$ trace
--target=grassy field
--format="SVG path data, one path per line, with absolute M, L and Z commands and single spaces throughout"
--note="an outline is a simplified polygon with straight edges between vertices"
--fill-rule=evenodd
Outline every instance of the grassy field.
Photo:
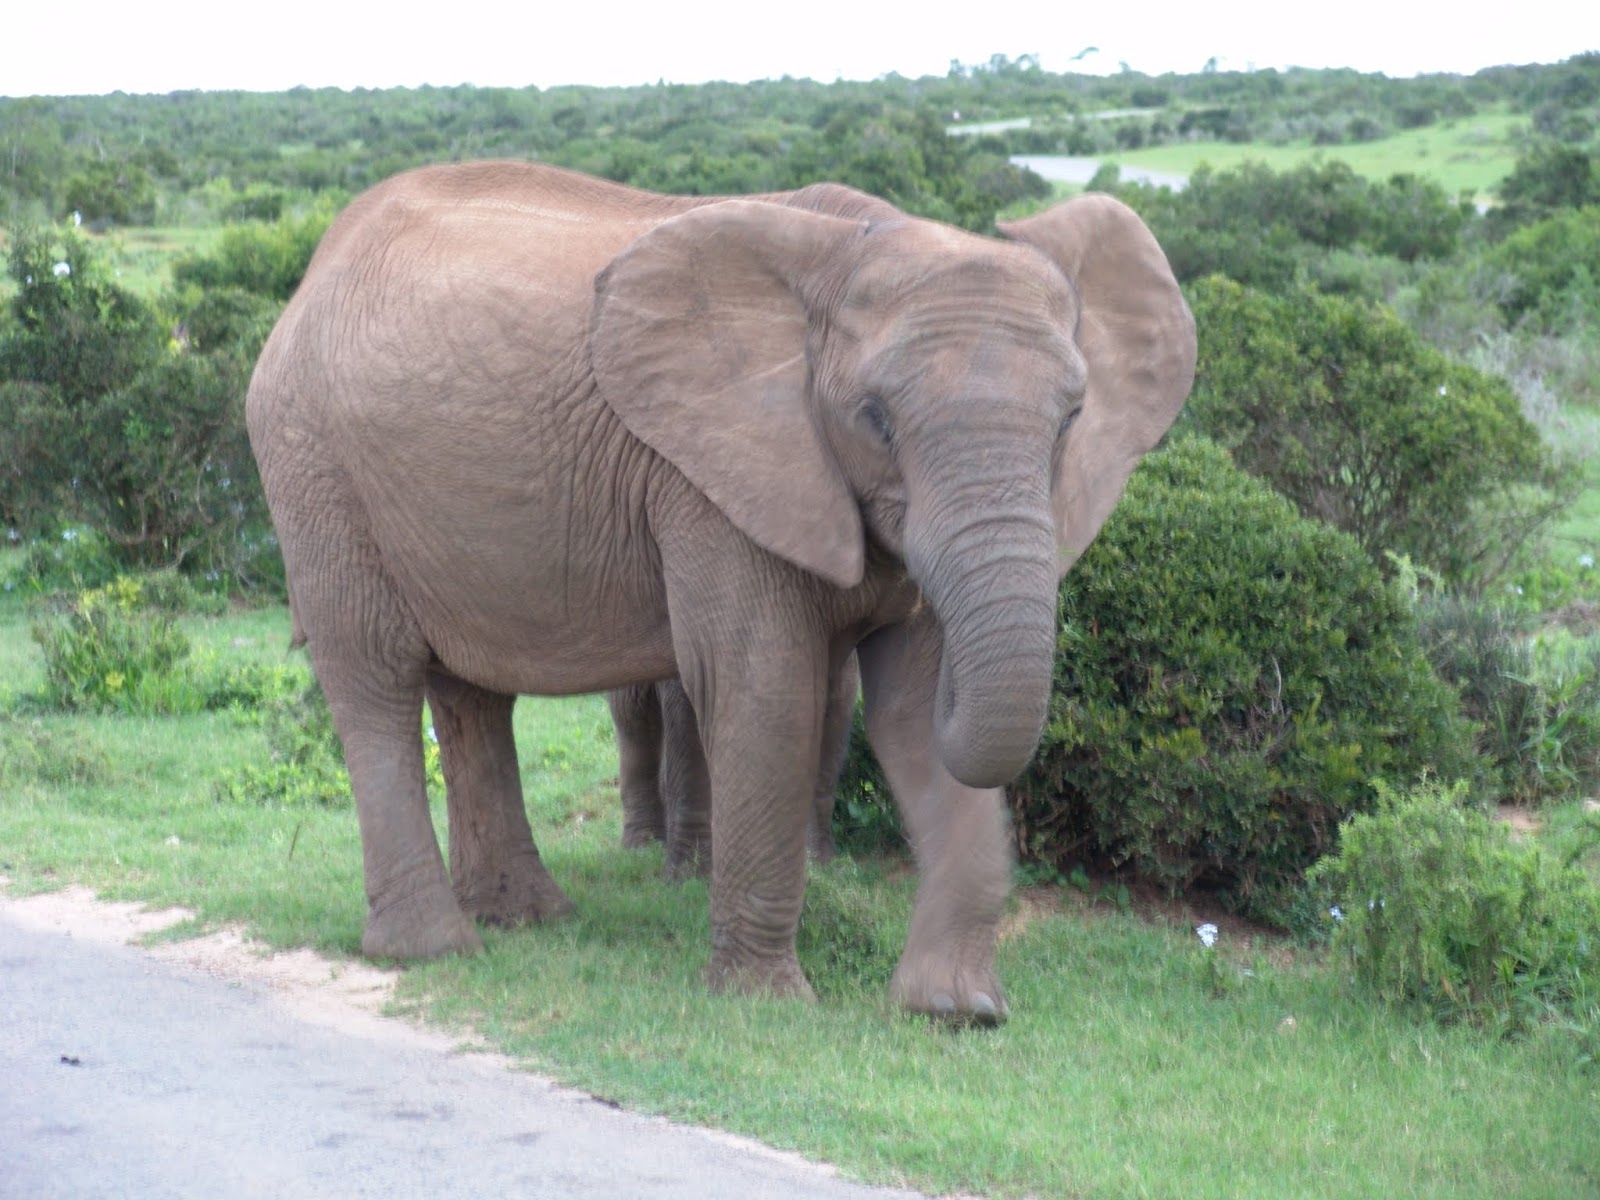
M 1600 1072 L 1581 1067 L 1559 1028 L 1508 1043 L 1467 1028 L 1440 1029 L 1354 1001 L 1316 953 L 1227 923 L 1212 959 L 1192 934 L 1193 913 L 1124 913 L 1075 889 L 1027 889 L 1016 899 L 1000 956 L 1014 1018 L 998 1032 L 954 1033 L 897 1015 L 883 998 L 908 915 L 912 881 L 899 861 L 846 863 L 814 873 L 802 936 L 802 958 L 822 998 L 817 1005 L 708 996 L 699 979 L 709 952 L 705 885 L 662 883 L 658 853 L 620 850 L 613 742 L 604 701 L 590 697 L 521 702 L 515 719 L 531 819 L 548 864 L 578 904 L 579 916 L 555 927 L 488 932 L 483 955 L 410 967 L 401 983 L 401 1005 L 431 1022 L 473 1027 L 522 1064 L 633 1108 L 711 1124 L 831 1161 L 859 1178 L 999 1196 L 1571 1197 L 1600 1191 Z M 0 802 L 0 866 L 21 892 L 82 882 L 108 898 L 188 905 L 199 920 L 179 933 L 236 922 L 267 943 L 353 955 L 363 919 L 359 842 L 351 809 L 221 804 L 214 781 L 267 755 L 260 729 L 226 712 L 156 719 L 52 715 L 30 699 L 42 681 L 42 661 L 16 593 L 0 596 Z M 281 608 L 186 621 L 203 662 L 285 662 L 288 627 Z
M 1374 180 L 1384 180 L 1397 173 L 1410 172 L 1437 182 L 1449 195 L 1469 194 L 1481 203 L 1491 201 L 1498 184 L 1512 171 L 1518 151 L 1526 140 L 1527 118 L 1506 113 L 1479 113 L 1369 142 L 1318 147 L 1305 140 L 1276 145 L 1261 143 L 1185 142 L 1108 155 L 1105 159 L 1123 165 L 1189 174 L 1204 163 L 1220 170 L 1247 161 L 1261 162 L 1279 172 L 1319 157 L 1348 163 L 1359 175 Z
M 187 253 L 208 251 L 215 245 L 222 232 L 222 226 L 179 226 L 157 227 L 130 226 L 105 233 L 88 235 L 121 285 L 144 298 L 153 300 L 171 281 L 171 270 L 173 261 Z M 15 288 L 9 276 L 0 276 L 0 296 L 9 295 Z M 4 253 L 9 245 L 4 230 L 0 230 L 0 253 Z

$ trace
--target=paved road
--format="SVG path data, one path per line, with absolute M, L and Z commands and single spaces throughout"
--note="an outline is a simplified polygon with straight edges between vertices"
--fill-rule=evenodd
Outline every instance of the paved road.
M 474 1197 L 813 1197 L 861 1200 L 912 1195 L 844 1183 L 818 1167 L 715 1134 L 623 1113 L 477 1055 L 451 1054 L 406 1033 L 361 1036 L 298 1020 L 266 988 L 202 974 L 127 946 L 98 943 L 18 923 L 0 909 L 0 1197 L 4 1200 L 164 1200 L 168 1198 L 333 1200 Z

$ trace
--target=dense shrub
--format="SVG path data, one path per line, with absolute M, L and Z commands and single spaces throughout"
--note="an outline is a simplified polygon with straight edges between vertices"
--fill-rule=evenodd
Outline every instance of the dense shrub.
M 105 586 L 78 593 L 61 612 L 34 621 L 30 635 L 44 652 L 46 675 L 44 698 L 47 705 L 70 710 L 119 711 L 147 715 L 198 711 L 206 706 L 204 695 L 186 670 L 190 641 L 175 624 L 171 614 L 145 604 L 139 580 L 122 577 Z
M 1600 782 L 1600 644 L 1580 640 L 1558 630 L 1530 638 L 1526 620 L 1496 604 L 1450 596 L 1432 596 L 1419 607 L 1419 640 L 1441 678 L 1458 688 L 1464 714 L 1477 725 L 1479 753 L 1495 776 L 1497 794 L 1514 803 L 1540 804 L 1590 793 Z
M 187 255 L 173 265 L 173 281 L 179 286 L 191 285 L 207 290 L 225 288 L 238 289 L 285 303 L 298 285 L 317 245 L 336 211 L 331 202 L 323 202 L 306 214 L 281 217 L 270 224 L 257 222 L 226 227 L 216 248 L 208 253 Z
M 1188 289 L 1201 339 L 1196 383 L 1179 425 L 1201 431 L 1231 450 L 1238 464 L 1289 497 L 1302 512 L 1348 532 L 1380 563 L 1386 551 L 1400 553 L 1439 572 L 1451 584 L 1483 585 L 1505 569 L 1525 542 L 1569 499 L 1578 478 L 1555 462 L 1505 382 L 1448 359 L 1425 343 L 1389 310 L 1300 288 L 1273 295 L 1213 276 Z
M 1600 894 L 1581 867 L 1556 861 L 1535 843 L 1513 841 L 1508 828 L 1465 803 L 1462 789 L 1431 781 L 1404 793 L 1381 785 L 1375 811 L 1350 817 L 1341 831 L 1339 852 L 1314 868 L 1313 877 L 1332 899 L 1338 920 L 1334 946 L 1360 985 L 1389 1003 L 1421 1005 L 1442 1018 L 1469 1018 L 1514 1029 L 1550 1014 L 1593 1021 L 1600 998 Z
M 1112 190 L 1141 213 L 1163 247 L 1179 280 L 1186 283 L 1218 272 L 1248 285 L 1276 291 L 1286 289 L 1302 278 L 1322 279 L 1329 251 L 1338 250 L 1410 262 L 1421 258 L 1445 258 L 1455 253 L 1468 212 L 1433 183 L 1410 175 L 1398 175 L 1383 183 L 1369 183 L 1340 161 L 1316 161 L 1281 172 L 1253 162 L 1222 170 L 1201 165 L 1181 191 L 1137 184 L 1108 186 L 1104 177 L 1091 185 Z M 1366 284 L 1346 266 L 1340 278 L 1346 286 Z
M 1058 655 L 1050 720 L 1035 759 L 1011 789 L 1015 822 L 1025 854 L 1064 871 L 1079 862 L 1126 867 L 1175 891 L 1197 884 L 1217 889 L 1233 905 L 1262 919 L 1287 921 L 1305 868 L 1332 847 L 1339 820 L 1371 803 L 1375 779 L 1411 780 L 1426 768 L 1452 780 L 1471 771 L 1470 730 L 1418 648 L 1410 605 L 1346 535 L 1298 516 L 1284 500 L 1233 467 L 1223 451 L 1202 439 L 1185 439 L 1145 459 L 1100 537 L 1061 583 Z
M 89 244 L 68 229 L 57 237 L 23 231 L 14 234 L 9 264 L 17 289 L 0 324 L 0 519 L 31 537 L 54 538 L 65 521 L 96 529 L 124 570 L 181 564 L 190 569 L 227 573 L 235 571 L 247 536 L 265 524 L 265 511 L 244 428 L 241 399 L 258 341 L 233 341 L 201 350 L 184 342 L 181 315 L 170 319 L 116 284 Z M 211 309 L 203 297 L 193 303 L 202 326 Z
M 1541 140 L 1530 146 L 1518 159 L 1511 173 L 1499 186 L 1499 203 L 1488 215 L 1488 223 L 1492 232 L 1502 236 L 1521 226 L 1545 219 L 1562 210 L 1600 204 L 1600 155 L 1581 146 Z
M 1498 301 L 1507 322 L 1528 320 L 1542 332 L 1563 333 L 1600 327 L 1600 201 L 1582 209 L 1570 210 L 1518 230 L 1484 256 L 1485 266 L 1510 283 Z

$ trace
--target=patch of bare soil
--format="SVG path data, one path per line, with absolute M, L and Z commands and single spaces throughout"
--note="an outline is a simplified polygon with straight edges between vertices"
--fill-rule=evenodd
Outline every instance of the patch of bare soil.
M 1575 601 L 1548 614 L 1545 619 L 1547 626 L 1560 627 L 1580 636 L 1590 634 L 1600 631 L 1600 604 L 1584 601 Z
M 1539 832 L 1542 823 L 1538 814 L 1528 808 L 1506 804 L 1497 806 L 1496 819 L 1510 827 L 1513 838 L 1519 840 L 1535 835 Z

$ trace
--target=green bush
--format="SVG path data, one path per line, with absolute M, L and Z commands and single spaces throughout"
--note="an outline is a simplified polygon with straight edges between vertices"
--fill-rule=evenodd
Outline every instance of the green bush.
M 1330 251 L 1355 252 L 1409 263 L 1423 258 L 1446 259 L 1456 252 L 1469 209 L 1447 197 L 1438 185 L 1411 175 L 1398 175 L 1383 183 L 1369 183 L 1340 160 L 1310 162 L 1279 173 L 1256 161 L 1221 170 L 1201 165 L 1181 191 L 1136 184 L 1122 185 L 1098 176 L 1089 188 L 1113 191 L 1142 214 L 1163 247 L 1180 282 L 1187 283 L 1217 273 L 1252 286 L 1274 291 L 1290 289 L 1300 279 L 1322 275 Z M 1367 286 L 1367 281 L 1346 270 L 1346 286 Z
M 34 621 L 30 633 L 44 653 L 46 672 L 44 699 L 49 706 L 71 710 L 118 711 L 145 715 L 195 712 L 205 708 L 205 694 L 185 668 L 191 645 L 168 613 L 150 608 L 144 601 L 139 580 L 122 576 L 106 586 L 78 593 L 61 612 Z
M 304 215 L 281 216 L 271 224 L 257 222 L 226 227 L 216 248 L 208 253 L 188 255 L 173 264 L 173 280 L 177 286 L 193 285 L 203 290 L 238 289 L 285 303 L 299 284 L 315 248 L 331 222 L 335 210 L 332 202 L 323 202 Z
M 1600 201 L 1582 209 L 1568 210 L 1520 229 L 1483 256 L 1487 268 L 1512 282 L 1499 299 L 1500 308 L 1508 323 L 1527 319 L 1538 331 L 1564 333 L 1600 327 Z
M 1188 290 L 1201 338 L 1196 383 L 1178 426 L 1203 432 L 1232 451 L 1239 466 L 1267 481 L 1308 516 L 1324 520 L 1353 536 L 1376 562 L 1395 552 L 1438 571 L 1452 585 L 1482 586 L 1504 571 L 1531 537 L 1575 493 L 1577 472 L 1556 462 L 1505 382 L 1449 360 L 1426 344 L 1389 310 L 1304 289 L 1271 295 L 1213 276 Z
M 1581 868 L 1555 861 L 1535 843 L 1514 841 L 1507 827 L 1464 803 L 1463 788 L 1430 780 L 1404 793 L 1382 785 L 1374 812 L 1352 816 L 1341 831 L 1339 852 L 1315 867 L 1312 878 L 1333 900 L 1338 922 L 1333 946 L 1362 987 L 1389 1003 L 1419 1005 L 1446 1019 L 1466 1018 L 1514 1029 L 1552 1013 L 1565 1019 L 1590 1016 L 1600 999 L 1600 894 Z
M 173 301 L 174 313 L 164 313 L 117 285 L 90 243 L 69 229 L 53 234 L 16 230 L 10 250 L 10 272 L 17 288 L 0 322 L 0 520 L 29 537 L 55 537 L 64 521 L 95 528 L 122 570 L 181 564 L 197 572 L 234 573 L 248 534 L 265 526 L 265 509 L 244 427 L 242 397 L 263 328 L 261 315 L 217 314 L 204 297 Z M 184 320 L 192 320 L 213 340 L 203 347 L 189 341 Z
M 318 684 L 298 670 L 269 668 L 251 675 L 232 677 L 241 694 L 234 708 L 247 720 L 261 726 L 269 749 L 269 761 L 263 765 L 250 764 L 225 774 L 212 788 L 217 803 L 287 806 L 346 806 L 352 799 L 341 746 L 329 708 Z M 424 767 L 429 788 L 442 794 L 444 783 L 436 739 L 429 727 L 424 736 Z
M 1496 777 L 1497 793 L 1513 803 L 1538 805 L 1588 793 L 1600 784 L 1600 644 L 1580 641 L 1556 631 L 1530 639 L 1525 619 L 1495 604 L 1449 596 L 1433 596 L 1420 603 L 1418 614 L 1419 640 L 1440 677 L 1458 689 L 1464 714 L 1477 725 L 1479 752 Z
M 1214 889 L 1232 906 L 1267 921 L 1290 922 L 1305 869 L 1331 848 L 1340 819 L 1371 804 L 1377 779 L 1410 780 L 1426 768 L 1452 780 L 1472 773 L 1471 731 L 1417 645 L 1412 607 L 1345 534 L 1297 515 L 1283 499 L 1235 468 L 1215 444 L 1189 437 L 1146 458 L 1096 542 L 1062 582 L 1057 664 L 1050 718 L 1036 757 L 1011 788 L 1014 818 L 1025 855 L 1066 873 L 1076 863 L 1126 868 L 1175 892 L 1196 885 Z

